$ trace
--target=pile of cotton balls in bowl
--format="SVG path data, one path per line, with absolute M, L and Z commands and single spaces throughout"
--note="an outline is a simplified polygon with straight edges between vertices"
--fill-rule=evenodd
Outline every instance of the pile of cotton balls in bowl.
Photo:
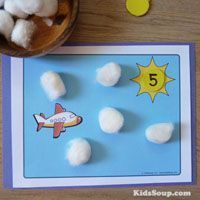
M 16 45 L 25 49 L 28 49 L 30 46 L 32 38 L 38 27 L 37 26 L 33 21 L 29 19 L 30 14 L 31 15 L 35 15 L 45 19 L 46 20 L 51 19 L 47 18 L 53 16 L 57 13 L 58 9 L 58 0 L 0 0 L 0 35 L 3 35 L 8 42 L 12 42 L 16 44 Z M 48 21 L 48 24 L 51 25 L 51 21 Z

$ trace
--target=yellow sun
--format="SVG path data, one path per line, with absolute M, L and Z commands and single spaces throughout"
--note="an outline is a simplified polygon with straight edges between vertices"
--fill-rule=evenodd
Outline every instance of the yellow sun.
M 154 58 L 152 58 L 150 64 L 147 66 L 143 66 L 139 64 L 137 64 L 138 69 L 139 67 L 140 72 L 139 76 L 136 77 L 131 79 L 132 81 L 136 82 L 140 85 L 140 89 L 137 95 L 143 94 L 144 93 L 148 93 L 151 98 L 152 102 L 154 102 L 155 98 L 158 93 L 162 93 L 166 95 L 168 95 L 168 93 L 166 89 L 166 84 L 174 79 L 167 76 L 166 74 L 166 70 L 168 66 L 168 64 L 166 64 L 162 66 L 157 66 L 154 60 Z

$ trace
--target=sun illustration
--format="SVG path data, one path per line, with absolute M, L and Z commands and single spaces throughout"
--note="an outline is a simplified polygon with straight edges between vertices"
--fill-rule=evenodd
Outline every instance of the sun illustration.
M 168 93 L 166 89 L 166 84 L 169 82 L 174 80 L 174 79 L 167 76 L 166 74 L 166 70 L 168 66 L 168 64 L 166 64 L 162 66 L 157 66 L 154 60 L 154 58 L 152 58 L 150 64 L 147 66 L 143 66 L 139 64 L 137 64 L 138 69 L 139 67 L 140 72 L 139 76 L 136 77 L 131 79 L 132 81 L 136 82 L 140 85 L 140 89 L 137 95 L 137 96 L 144 93 L 148 93 L 151 98 L 152 102 L 154 102 L 155 98 L 158 93 L 162 93 L 166 95 L 168 95 Z

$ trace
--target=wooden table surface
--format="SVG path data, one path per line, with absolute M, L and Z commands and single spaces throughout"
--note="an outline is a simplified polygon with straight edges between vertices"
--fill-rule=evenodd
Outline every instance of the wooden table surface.
M 200 171 L 200 138 L 199 133 L 200 125 L 200 105 L 198 101 L 200 101 L 200 21 L 200 0 L 151 0 L 151 10 L 146 16 L 138 18 L 132 16 L 126 11 L 125 4 L 125 0 L 80 0 L 80 13 L 77 26 L 70 40 L 70 41 L 83 42 L 161 42 L 194 42 L 196 45 L 196 72 L 197 90 L 197 156 L 198 166 L 197 171 Z M 191 186 L 178 186 L 134 188 L 92 189 L 80 189 L 48 190 L 36 190 L 38 191 L 29 190 L 7 191 L 2 189 L 2 182 L 1 180 L 0 197 L 1 200 L 20 200 L 55 200 L 60 199 L 80 200 L 90 199 L 94 200 L 101 199 L 105 200 L 108 199 L 122 200 L 133 199 L 143 199 L 139 198 L 133 197 L 132 192 L 133 189 L 146 189 L 150 190 L 155 189 L 161 191 L 191 191 L 192 195 L 191 199 L 200 199 L 200 176 L 198 172 L 197 185 Z M 0 169 L 0 177 L 2 180 L 2 170 Z M 2 145 L 0 145 L 0 149 L 2 153 Z M 1 153 L 0 162 L 2 161 L 2 155 Z M 181 199 L 180 197 L 174 198 L 171 199 Z M 161 199 L 160 197 L 156 198 L 151 199 Z M 2 167 L 2 163 L 0 163 L 0 168 Z

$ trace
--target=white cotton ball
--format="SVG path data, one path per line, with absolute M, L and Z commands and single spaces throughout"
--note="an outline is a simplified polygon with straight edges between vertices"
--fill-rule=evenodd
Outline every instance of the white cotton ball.
M 56 73 L 51 71 L 48 71 L 43 74 L 40 79 L 41 80 L 41 84 L 44 90 L 48 96 L 49 96 L 50 100 L 55 100 L 62 96 L 66 94 L 66 91 L 65 86 L 59 74 Z
M 9 41 L 10 41 L 12 30 L 13 32 L 14 25 L 14 21 L 12 17 L 8 12 L 4 10 L 0 10 L 0 34 L 1 34 Z
M 24 19 L 28 17 L 28 14 L 27 14 L 20 9 L 16 4 L 15 1 L 11 0 L 5 0 L 4 7 L 4 9 L 10 13 L 10 14 L 19 18 L 24 18 Z
M 114 86 L 119 80 L 121 76 L 121 69 L 120 65 L 111 62 L 111 63 L 106 64 L 106 65 L 101 68 L 97 69 L 97 73 L 96 80 L 102 85 L 107 87 Z
M 78 166 L 84 164 L 88 162 L 91 156 L 91 147 L 88 141 L 84 139 L 80 138 L 76 138 L 78 139 L 71 140 L 69 143 L 69 147 L 67 151 L 67 155 L 66 157 L 70 164 L 70 165 L 74 166 Z
M 48 17 L 52 16 L 56 14 L 58 10 L 58 0 L 42 0 L 44 1 L 44 5 L 40 11 L 36 13 L 37 16 L 44 17 Z
M 0 0 L 0 6 L 1 8 L 4 4 L 4 1 L 6 0 Z
M 109 108 L 104 108 L 104 109 L 100 111 L 99 116 L 99 123 L 101 128 L 103 132 L 111 134 L 118 133 L 123 126 L 124 124 L 124 118 L 122 114 L 117 110 L 113 108 L 107 107 Z
M 13 0 L 21 10 L 23 10 L 25 13 L 30 14 L 34 14 L 40 11 L 42 8 L 44 4 L 44 1 L 42 0 Z
M 53 20 L 49 18 L 43 18 L 43 22 L 49 27 L 51 27 L 53 24 Z
M 174 129 L 174 125 L 171 123 L 158 123 L 160 124 L 156 124 L 149 126 L 146 130 L 146 137 L 148 141 L 158 144 L 162 144 L 167 142 L 168 141 L 169 141 L 172 136 L 173 131 Z
M 36 29 L 36 26 L 34 22 L 33 21 L 29 21 L 22 19 L 18 19 L 14 27 L 11 37 L 11 41 L 15 43 L 17 45 L 27 49 L 30 45 L 32 37 Z

